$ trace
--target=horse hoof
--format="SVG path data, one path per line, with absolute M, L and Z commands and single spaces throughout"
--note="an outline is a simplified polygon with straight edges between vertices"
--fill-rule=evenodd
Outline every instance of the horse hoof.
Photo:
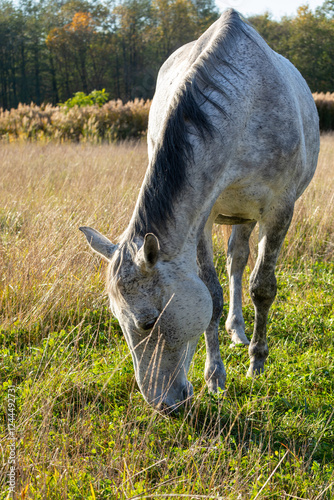
M 236 333 L 238 332 L 234 332 L 231 334 L 231 338 L 232 342 L 230 345 L 231 348 L 242 345 L 247 346 L 251 343 L 243 332 Z
M 226 375 L 225 368 L 221 366 L 218 373 L 218 368 L 217 366 L 211 371 L 211 375 L 209 375 L 210 371 L 208 370 L 206 371 L 205 376 L 206 383 L 209 391 L 209 393 L 218 394 L 225 390 Z
M 258 376 L 264 372 L 264 361 L 254 361 L 256 362 L 251 362 L 251 364 L 247 372 L 247 377 L 254 378 Z
M 225 383 L 224 383 L 211 380 L 206 382 L 207 384 L 208 389 L 209 393 L 217 395 L 223 395 L 225 391 Z

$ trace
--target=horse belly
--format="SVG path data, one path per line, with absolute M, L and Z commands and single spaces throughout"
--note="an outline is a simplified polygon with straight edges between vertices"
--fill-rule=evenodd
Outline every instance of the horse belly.
M 215 216 L 216 223 L 221 224 L 238 224 L 261 219 L 271 205 L 274 198 L 274 195 L 270 188 L 266 186 L 253 185 L 246 188 L 231 187 L 223 191 L 219 196 L 213 208 Z

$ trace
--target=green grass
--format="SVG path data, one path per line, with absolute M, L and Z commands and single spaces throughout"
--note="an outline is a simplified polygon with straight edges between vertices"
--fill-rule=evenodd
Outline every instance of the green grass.
M 204 338 L 200 340 L 189 375 L 196 391 L 192 406 L 177 417 L 164 417 L 145 403 L 136 385 L 131 358 L 118 324 L 108 310 L 104 287 L 104 264 L 87 250 L 86 244 L 76 228 L 81 224 L 91 224 L 115 238 L 129 219 L 147 160 L 144 146 L 93 147 L 88 145 L 72 146 L 9 145 L 4 148 L 0 184 L 0 260 L 2 268 L 0 295 L 1 316 L 0 341 L 1 452 L 0 499 L 7 499 L 9 479 L 8 387 L 15 386 L 16 499 L 91 499 L 162 498 L 253 499 L 330 499 L 334 497 L 334 312 L 333 215 L 329 211 L 333 198 L 334 139 L 327 136 L 322 138 L 320 173 L 299 204 L 277 269 L 278 293 L 270 312 L 268 327 L 270 353 L 265 374 L 254 380 L 247 379 L 248 353 L 243 347 L 232 349 L 224 327 L 228 307 L 228 288 L 224 249 L 227 235 L 218 228 L 214 238 L 216 266 L 227 300 L 221 323 L 221 351 L 227 370 L 227 392 L 221 400 L 208 394 L 203 378 L 205 355 Z M 254 314 L 247 290 L 247 283 L 255 256 L 254 241 L 245 279 L 244 312 L 247 336 L 251 336 Z

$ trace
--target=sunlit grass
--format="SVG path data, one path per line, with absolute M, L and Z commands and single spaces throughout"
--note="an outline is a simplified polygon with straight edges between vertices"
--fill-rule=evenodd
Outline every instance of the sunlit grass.
M 297 202 L 295 214 L 278 266 L 278 295 L 270 313 L 268 328 L 270 351 L 265 375 L 253 381 L 246 378 L 248 355 L 244 348 L 232 349 L 224 327 L 229 302 L 224 249 L 228 235 L 228 229 L 216 228 L 214 238 L 216 266 L 224 289 L 226 305 L 221 323 L 221 352 L 227 368 L 227 393 L 221 401 L 208 394 L 203 379 L 205 348 L 203 338 L 199 343 L 189 375 L 196 389 L 192 407 L 178 417 L 167 418 L 146 405 L 136 386 L 131 358 L 118 324 L 109 313 L 104 283 L 105 263 L 89 252 L 78 225 L 91 225 L 114 240 L 120 235 L 130 218 L 147 164 L 146 144 L 126 144 L 114 146 L 21 144 L 1 145 L 0 204 L 1 327 L 0 331 L 2 458 L 0 498 L 6 498 L 8 464 L 7 401 L 9 384 L 16 386 L 17 498 L 36 499 L 210 498 L 219 499 L 333 499 L 334 464 L 333 383 L 334 378 L 333 301 L 334 273 L 333 259 L 334 137 L 326 134 L 322 139 L 318 172 L 302 199 Z M 244 312 L 247 336 L 251 335 L 254 316 L 247 290 L 247 281 L 256 256 L 256 234 L 252 242 L 252 254 L 245 275 Z

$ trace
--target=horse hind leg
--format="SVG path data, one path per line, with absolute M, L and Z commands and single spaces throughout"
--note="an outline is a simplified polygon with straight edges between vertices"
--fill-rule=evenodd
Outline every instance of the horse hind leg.
M 292 218 L 293 213 L 294 203 L 288 202 L 277 210 L 272 212 L 272 215 L 260 223 L 259 232 L 259 240 L 258 255 L 255 267 L 250 278 L 250 294 L 254 305 L 255 313 L 255 317 L 253 337 L 249 346 L 250 365 L 247 376 L 251 376 L 256 375 L 264 370 L 264 364 L 268 355 L 268 347 L 266 335 L 266 327 L 269 310 L 273 302 L 276 295 L 277 286 L 276 285 L 275 270 L 277 259 Z
M 220 349 L 218 337 L 218 330 L 219 322 L 223 309 L 224 302 L 223 299 L 223 292 L 216 273 L 213 262 L 212 237 L 212 223 L 209 221 L 205 227 L 199 242 L 197 250 L 197 259 L 199 271 L 199 276 L 208 288 L 212 298 L 213 306 L 213 314 L 209 325 L 205 332 L 206 352 L 206 359 L 204 375 L 209 391 L 216 393 L 220 389 L 225 389 L 226 371 L 220 353 Z
M 227 332 L 230 334 L 232 342 L 231 347 L 239 344 L 249 345 L 249 341 L 245 334 L 245 325 L 242 312 L 242 276 L 249 257 L 249 238 L 257 222 L 247 223 L 249 224 L 234 225 L 232 231 L 228 244 L 227 261 L 227 269 L 229 277 L 230 303 L 228 317 L 225 324 Z

